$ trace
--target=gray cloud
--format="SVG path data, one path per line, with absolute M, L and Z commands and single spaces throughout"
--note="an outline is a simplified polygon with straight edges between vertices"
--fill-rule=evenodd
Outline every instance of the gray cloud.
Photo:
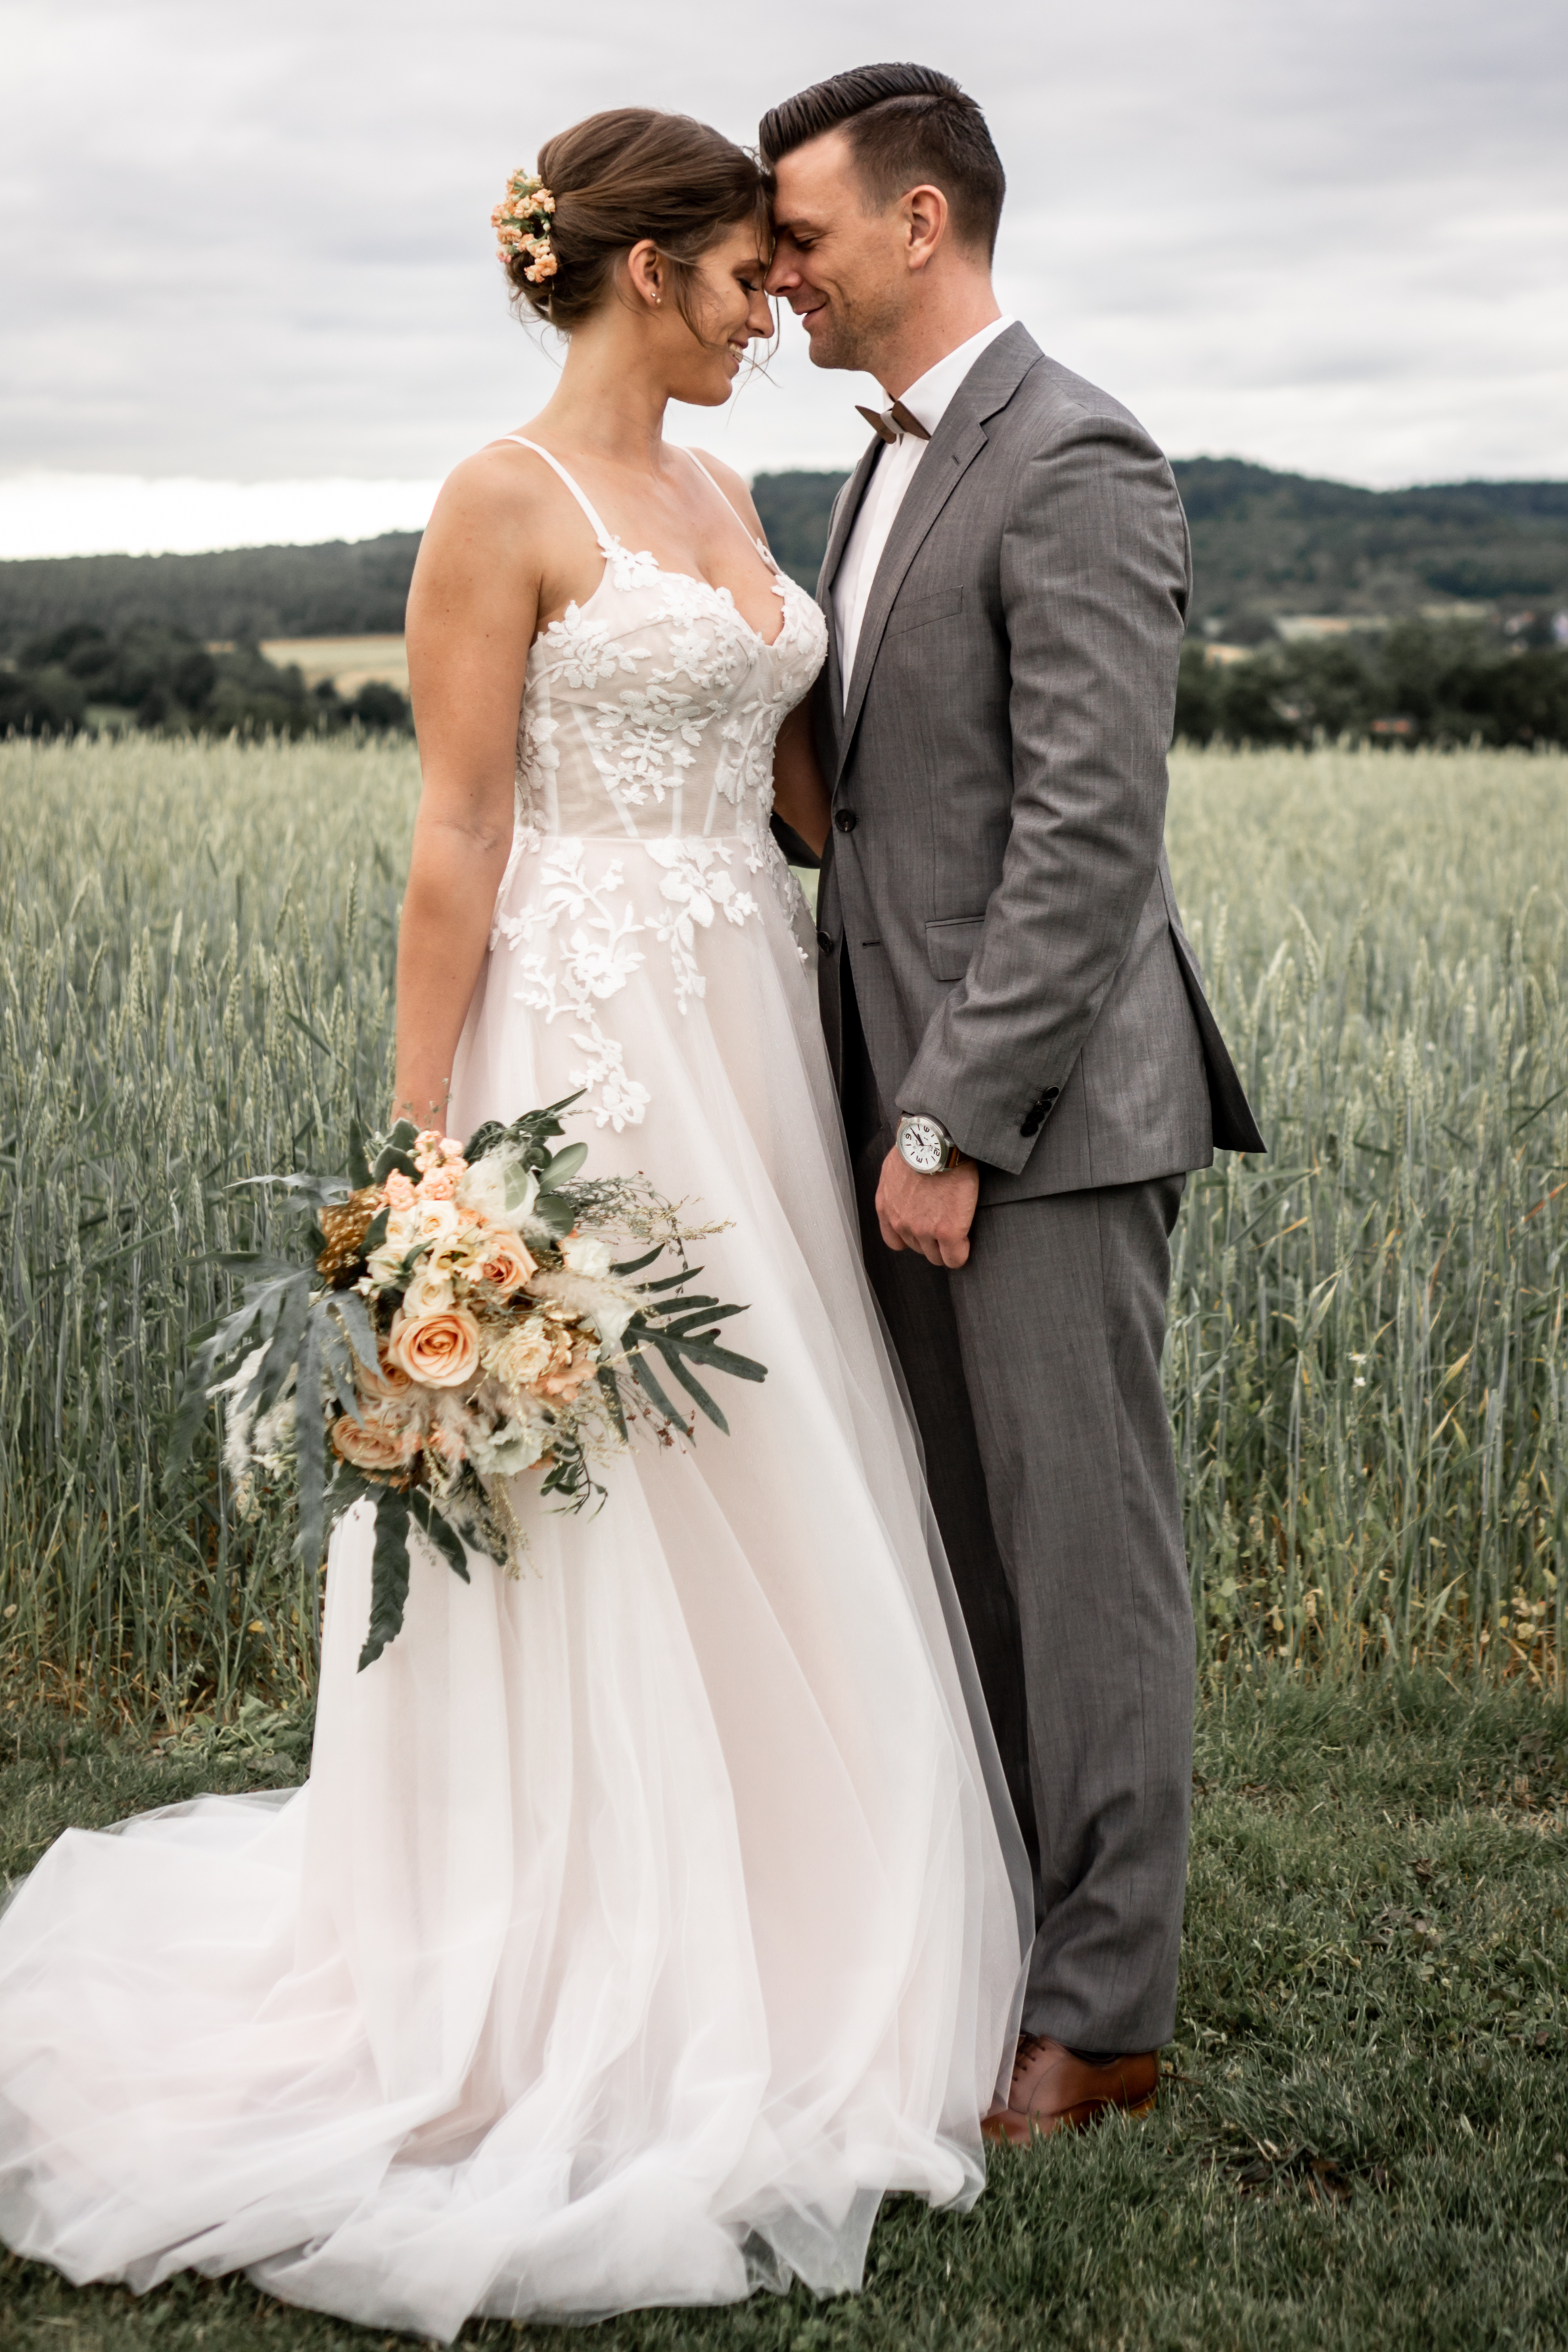
M 277 0 L 261 10 L 195 0 L 16 0 L 0 14 L 9 82 L 0 222 L 8 362 L 0 399 L 0 467 L 229 478 L 430 478 L 539 404 L 552 361 L 508 316 L 486 226 L 503 175 L 552 130 L 599 106 L 633 100 L 687 108 L 748 139 L 763 107 L 793 88 L 889 48 L 889 12 L 864 0 L 800 0 L 787 12 L 730 0 L 584 0 L 570 19 L 464 1 Z M 992 0 L 967 12 L 912 0 L 896 14 L 898 48 L 953 70 L 987 107 L 1012 185 L 998 268 L 1001 294 L 1058 356 L 1113 389 L 1177 452 L 1229 451 L 1365 481 L 1568 472 L 1568 313 L 1561 281 L 1568 218 L 1563 138 L 1568 65 L 1558 0 L 1122 0 L 1113 10 Z M 711 440 L 742 466 L 845 463 L 859 446 L 856 382 L 813 373 L 788 317 L 772 383 L 752 382 L 726 415 L 677 417 L 678 436 Z

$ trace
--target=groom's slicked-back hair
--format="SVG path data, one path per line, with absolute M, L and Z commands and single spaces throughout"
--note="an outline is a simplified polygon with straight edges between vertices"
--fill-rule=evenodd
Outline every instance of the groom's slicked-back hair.
M 1005 173 L 981 110 L 952 78 L 935 69 L 910 63 L 885 63 L 854 68 L 809 88 L 766 113 L 759 129 L 759 149 L 768 167 L 805 143 L 840 127 L 846 131 L 857 168 L 869 201 L 879 208 L 922 182 L 940 187 L 949 203 L 954 233 L 961 243 L 993 254 L 1005 191 Z

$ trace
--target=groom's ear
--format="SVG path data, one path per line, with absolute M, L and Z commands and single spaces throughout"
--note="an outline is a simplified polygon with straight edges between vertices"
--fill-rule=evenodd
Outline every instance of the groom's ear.
M 932 184 L 921 184 L 910 190 L 898 201 L 902 222 L 906 253 L 910 268 L 921 269 L 927 267 L 950 231 L 951 209 L 943 191 Z

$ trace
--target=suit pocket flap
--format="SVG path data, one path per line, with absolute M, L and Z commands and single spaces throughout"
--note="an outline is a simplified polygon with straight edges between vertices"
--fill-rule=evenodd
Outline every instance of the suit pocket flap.
M 899 596 L 895 602 L 887 625 L 886 634 L 891 635 L 950 618 L 963 610 L 965 591 L 963 585 L 934 592 Z
M 924 926 L 929 964 L 934 979 L 954 982 L 963 977 L 981 940 L 984 917 L 976 917 L 929 921 Z

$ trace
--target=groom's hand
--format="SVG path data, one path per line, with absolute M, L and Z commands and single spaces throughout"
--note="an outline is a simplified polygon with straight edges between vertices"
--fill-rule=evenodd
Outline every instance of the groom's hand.
M 955 1269 L 963 1266 L 970 1253 L 969 1235 L 977 1203 L 979 1179 L 978 1163 L 965 1158 L 942 1174 L 921 1174 L 911 1169 L 896 1149 L 889 1151 L 882 1167 L 875 1202 L 882 1238 L 890 1250 L 916 1249 L 932 1265 Z

